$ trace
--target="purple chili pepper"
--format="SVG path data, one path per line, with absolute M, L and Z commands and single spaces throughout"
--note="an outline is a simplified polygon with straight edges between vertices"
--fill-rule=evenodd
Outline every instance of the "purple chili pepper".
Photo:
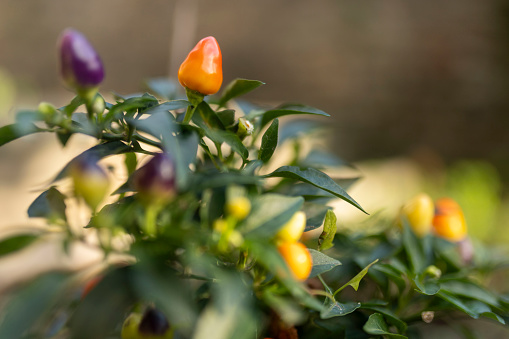
M 104 78 L 104 69 L 103 64 L 98 54 L 83 34 L 73 29 L 68 28 L 60 36 L 58 47 L 59 46 L 61 74 L 63 79 L 68 86 L 79 89 L 88 89 L 98 86 Z
M 176 187 L 175 166 L 173 161 L 167 153 L 157 153 L 149 162 L 140 168 L 133 174 L 132 181 L 133 186 L 139 193 L 142 198 L 149 201 L 154 202 L 154 201 L 165 202 L 171 199 L 176 194 Z

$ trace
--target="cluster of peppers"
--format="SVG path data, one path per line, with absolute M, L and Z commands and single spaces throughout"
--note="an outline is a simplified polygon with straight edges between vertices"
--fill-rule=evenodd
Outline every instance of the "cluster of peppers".
M 101 109 L 94 108 L 100 98 L 97 94 L 97 90 L 104 77 L 104 68 L 99 55 L 83 35 L 76 30 L 68 29 L 61 36 L 59 45 L 60 49 L 61 75 L 66 85 L 83 98 L 90 113 L 99 113 Z M 144 232 L 149 236 L 156 236 L 155 218 L 159 209 L 174 198 L 176 194 L 175 164 L 170 154 L 163 152 L 154 155 L 146 164 L 135 171 L 131 177 L 131 185 L 138 192 L 137 196 L 147 208 L 147 215 L 153 216 L 146 221 Z M 222 82 L 222 58 L 219 46 L 215 38 L 210 36 L 199 41 L 181 65 L 178 74 L 178 80 L 186 90 L 189 100 L 195 106 L 201 102 L 205 96 L 215 94 L 220 89 Z M 300 210 L 279 230 L 274 239 L 278 249 L 294 278 L 301 281 L 306 280 L 312 270 L 312 258 L 306 246 L 299 242 L 306 225 L 306 214 Z M 108 194 L 110 186 L 108 176 L 98 163 L 98 159 L 91 157 L 81 157 L 72 163 L 69 169 L 69 174 L 73 181 L 75 195 L 83 200 L 94 212 Z M 125 322 L 122 331 L 122 339 L 153 338 L 169 339 L 173 337 L 173 333 L 163 313 L 153 307 L 149 307 L 142 313 L 131 313 Z M 227 220 L 217 219 L 213 228 L 226 242 L 235 241 L 235 236 L 239 236 L 234 229 L 236 222 L 244 220 L 251 210 L 250 200 L 243 196 L 239 196 L 227 202 L 225 213 Z M 97 284 L 100 278 L 93 278 L 86 286 L 82 298 Z M 243 133 L 247 135 L 252 127 L 248 121 L 239 121 Z M 55 109 L 44 102 L 38 109 L 50 115 Z M 188 110 L 184 122 L 190 122 L 192 110 Z

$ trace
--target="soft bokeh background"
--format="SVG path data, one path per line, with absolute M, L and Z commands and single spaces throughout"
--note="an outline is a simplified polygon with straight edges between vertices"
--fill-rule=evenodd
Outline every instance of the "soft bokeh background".
M 144 80 L 153 77 L 175 77 L 181 61 L 200 38 L 214 34 L 222 47 L 225 83 L 239 77 L 264 81 L 266 85 L 249 95 L 249 99 L 259 103 L 300 102 L 323 109 L 333 116 L 328 121 L 332 131 L 329 146 L 341 157 L 356 164 L 364 179 L 352 189 L 352 195 L 371 213 L 380 209 L 393 214 L 404 200 L 424 189 L 435 197 L 450 195 L 458 199 L 464 208 L 472 235 L 486 242 L 508 242 L 507 222 L 509 217 L 506 195 L 509 179 L 509 2 L 505 0 L 402 1 L 294 0 L 225 1 L 185 0 L 164 1 L 104 0 L 73 1 L 2 0 L 0 6 L 0 125 L 12 122 L 16 108 L 35 107 L 41 99 L 61 106 L 72 98 L 72 93 L 63 88 L 57 73 L 56 40 L 62 29 L 71 26 L 85 33 L 104 59 L 107 75 L 101 90 L 105 94 L 114 90 L 122 94 L 142 91 Z M 62 151 L 53 136 L 37 135 L 15 141 L 0 149 L 0 227 L 27 224 L 26 208 L 65 162 L 91 145 L 87 137 L 73 137 L 70 146 Z M 345 205 L 338 205 L 344 212 L 341 222 L 358 219 L 356 212 Z

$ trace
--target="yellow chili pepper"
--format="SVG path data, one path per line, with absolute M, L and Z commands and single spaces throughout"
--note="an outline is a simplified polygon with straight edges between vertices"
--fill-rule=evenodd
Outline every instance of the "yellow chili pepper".
M 401 210 L 401 214 L 405 217 L 409 224 L 409 225 L 417 236 L 422 237 L 428 234 L 431 230 L 432 226 L 432 222 L 434 214 L 434 205 L 432 200 L 426 193 L 421 193 L 405 203 Z
M 180 67 L 178 74 L 179 81 L 182 86 L 205 95 L 215 94 L 220 88 L 223 80 L 222 69 L 222 55 L 218 43 L 214 37 L 210 36 L 200 40 L 196 46 L 191 51 Z

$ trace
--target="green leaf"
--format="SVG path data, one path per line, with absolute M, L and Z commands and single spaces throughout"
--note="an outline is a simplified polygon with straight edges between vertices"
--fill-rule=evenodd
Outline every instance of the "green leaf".
M 312 249 L 308 249 L 311 255 L 313 264 L 311 274 L 310 272 L 309 278 L 315 277 L 320 274 L 327 272 L 340 265 L 341 265 L 341 262 L 322 253 L 318 251 Z
M 402 335 L 389 332 L 389 328 L 385 320 L 383 315 L 379 313 L 375 313 L 370 315 L 368 320 L 363 327 L 363 329 L 366 333 L 376 335 L 380 335 L 387 336 L 395 338 L 408 338 Z
M 227 127 L 233 125 L 235 122 L 235 111 L 233 110 L 223 110 L 216 113 L 218 117 L 221 121 L 224 126 Z
M 335 213 L 331 210 L 327 210 L 323 230 L 320 236 L 318 241 L 319 245 L 319 250 L 322 251 L 326 250 L 334 246 L 333 242 L 337 229 L 337 219 Z
M 335 302 L 327 298 L 325 304 L 325 308 L 320 314 L 320 319 L 328 319 L 339 316 L 344 316 L 353 312 L 362 306 L 360 302 L 354 302 L 340 303 L 336 301 Z
M 249 152 L 240 139 L 237 135 L 229 131 L 226 131 L 209 129 L 204 132 L 212 141 L 220 144 L 225 143 L 229 145 L 233 151 L 237 153 L 241 156 L 243 160 L 247 160 L 249 156 Z
M 458 295 L 464 297 L 476 299 L 485 303 L 492 306 L 499 308 L 500 304 L 496 295 L 490 291 L 481 286 L 469 281 L 457 280 L 450 280 L 441 282 L 442 289 L 452 294 Z
M 73 161 L 79 161 L 79 159 L 91 157 L 97 159 L 101 159 L 108 156 L 127 153 L 134 150 L 121 141 L 113 141 L 111 142 L 103 143 L 95 146 L 85 151 L 76 157 L 67 164 L 59 173 L 52 182 L 60 180 L 68 175 L 68 171 Z
M 214 110 L 210 107 L 208 103 L 203 100 L 196 108 L 192 118 L 192 121 L 197 125 L 207 131 L 213 129 L 225 130 L 225 126 Z
M 330 115 L 318 109 L 311 107 L 303 105 L 297 104 L 286 104 L 278 107 L 278 108 L 264 112 L 261 116 L 261 120 L 260 125 L 262 129 L 266 124 L 267 124 L 274 119 L 284 116 L 289 115 L 300 115 L 304 114 L 326 116 Z M 249 120 L 251 118 L 245 117 Z
M 371 266 L 378 262 L 378 259 L 377 259 L 371 263 L 363 269 L 357 275 L 344 285 L 334 292 L 334 296 L 340 292 L 342 290 L 348 286 L 352 286 L 356 292 L 358 290 L 360 282 L 365 275 L 366 275 L 368 271 Z
M 112 106 L 109 111 L 105 116 L 104 121 L 110 121 L 116 117 L 118 117 L 120 113 L 128 111 L 129 112 L 133 112 L 137 110 L 143 111 L 158 104 L 158 100 L 151 96 L 143 96 L 139 96 L 128 98 L 123 101 Z
M 415 290 L 426 295 L 434 295 L 440 291 L 441 287 L 439 283 L 435 280 L 434 279 L 424 280 L 425 279 L 421 276 L 423 275 L 417 275 L 413 280 L 415 283 L 417 288 L 419 288 Z
M 40 277 L 18 290 L 3 309 L 4 316 L 0 321 L 0 338 L 22 338 L 29 333 L 34 335 L 34 337 L 45 337 L 42 332 L 50 319 L 49 317 L 53 314 L 52 308 L 57 302 L 59 297 L 61 297 L 67 276 L 57 273 L 51 273 Z M 43 328 L 35 328 L 36 324 Z
M 265 164 L 269 161 L 273 154 L 277 146 L 278 140 L 278 134 L 279 120 L 275 119 L 269 127 L 263 136 L 262 139 L 260 151 L 258 155 L 258 159 L 262 160 Z
M 420 242 L 419 240 L 413 232 L 406 221 L 402 220 L 403 226 L 404 224 L 402 239 L 404 248 L 406 252 L 411 265 L 412 272 L 415 274 L 419 274 L 428 266 L 426 258 Z
M 397 327 L 398 331 L 401 333 L 405 333 L 407 329 L 407 324 L 403 321 L 395 314 L 390 310 L 379 305 L 371 305 L 363 303 L 362 304 L 361 308 L 366 309 L 367 309 L 380 313 L 384 315 L 385 319 L 387 319 L 389 323 Z
M 30 234 L 24 234 L 20 235 L 16 235 L 5 239 L 0 239 L 0 257 L 6 255 L 7 255 L 22 249 L 31 244 L 34 240 L 38 239 L 38 235 Z
M 239 230 L 244 233 L 246 237 L 260 238 L 269 238 L 276 234 L 279 229 L 298 211 L 300 210 L 303 203 L 303 199 L 299 197 L 289 197 L 276 194 L 264 194 L 253 200 L 253 206 L 250 214 L 239 227 Z
M 8 143 L 21 137 L 39 132 L 44 131 L 32 124 L 10 124 L 0 128 L 0 147 Z
M 457 308 L 467 314 L 473 318 L 478 319 L 479 315 L 476 311 L 472 309 L 465 303 L 460 299 L 452 294 L 448 292 L 441 290 L 436 295 L 455 306 Z
M 392 281 L 394 282 L 401 292 L 405 289 L 406 285 L 406 281 L 403 277 L 403 273 L 392 265 L 388 264 L 381 264 L 383 263 L 376 265 L 373 269 L 383 273 L 384 274 Z
M 287 178 L 295 180 L 299 180 L 317 187 L 330 193 L 337 197 L 342 199 L 356 207 L 365 213 L 368 214 L 354 199 L 349 196 L 347 192 L 332 179 L 329 176 L 322 172 L 312 168 L 301 170 L 300 168 L 293 166 L 284 166 L 265 176 L 268 177 L 278 177 Z
M 282 125 L 280 129 L 279 135 L 279 139 L 280 145 L 290 139 L 297 139 L 307 135 L 323 130 L 324 124 L 316 120 L 304 119 L 291 119 L 291 120 Z
M 305 214 L 307 218 L 306 222 L 306 226 L 304 232 L 310 231 L 315 229 L 321 227 L 324 222 L 325 216 L 326 218 L 327 211 L 331 209 L 332 207 L 320 204 L 317 204 L 309 202 L 305 202 L 302 209 Z
M 230 100 L 234 98 L 245 94 L 255 89 L 264 84 L 262 81 L 242 79 L 239 78 L 234 80 L 227 85 L 223 91 L 222 96 L 219 102 L 219 106 L 223 106 Z
M 229 172 L 225 173 L 208 171 L 210 172 L 196 173 L 192 176 L 192 182 L 191 189 L 197 192 L 210 188 L 216 188 L 225 187 L 232 184 L 241 185 L 260 185 L 263 183 L 260 177 L 248 175 L 244 175 L 243 173 L 235 172 Z
M 65 196 L 61 193 L 54 187 L 51 187 L 36 198 L 28 208 L 28 216 L 32 218 L 37 217 L 41 217 L 49 219 L 56 219 L 67 220 L 65 212 L 66 211 Z

